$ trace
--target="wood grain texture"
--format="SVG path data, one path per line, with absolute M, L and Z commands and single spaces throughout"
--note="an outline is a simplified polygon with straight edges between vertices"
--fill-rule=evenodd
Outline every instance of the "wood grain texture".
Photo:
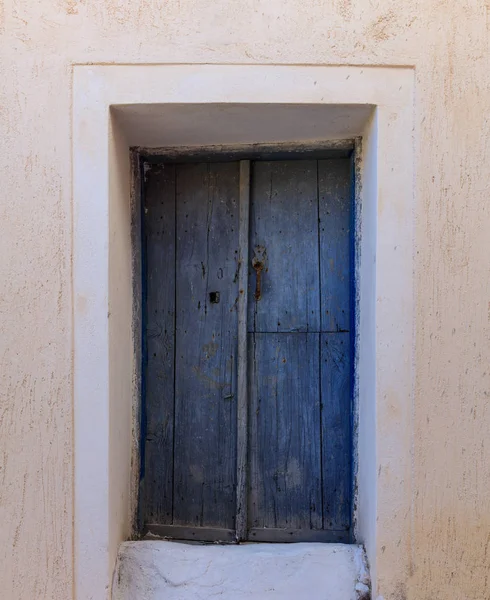
M 179 525 L 165 525 L 150 523 L 145 528 L 146 533 L 162 538 L 180 540 L 211 542 L 234 543 L 236 540 L 236 534 L 234 529 L 199 527 L 190 527 Z
M 149 163 L 159 163 L 164 162 L 168 164 L 177 163 L 222 162 L 229 161 L 258 160 L 262 161 L 271 160 L 300 160 L 322 158 L 348 158 L 354 150 L 356 138 L 340 140 L 331 140 L 324 142 L 309 143 L 301 142 L 282 142 L 270 144 L 232 144 L 205 146 L 187 146 L 151 148 L 136 148 L 142 159 Z
M 144 356 L 146 365 L 144 369 L 146 397 L 145 413 L 146 421 L 144 478 L 142 488 L 143 522 L 172 523 L 173 471 L 174 382 L 175 320 L 175 167 L 171 165 L 155 165 L 147 174 L 144 208 L 144 261 L 146 277 L 146 307 L 144 319 L 146 349 Z
M 318 160 L 319 214 L 320 266 L 321 286 L 321 328 L 323 332 L 337 332 L 321 334 L 321 391 L 323 510 L 323 528 L 349 531 L 351 520 L 352 472 L 352 444 L 351 425 L 352 403 L 351 339 L 349 332 L 351 325 L 351 229 L 352 218 L 351 181 L 351 165 L 348 159 Z
M 295 333 L 279 333 L 273 334 L 255 333 L 249 335 L 250 448 L 250 479 L 249 526 L 253 528 L 271 527 L 314 530 L 322 527 L 321 456 L 320 451 L 319 338 L 319 334 Z
M 323 484 L 323 527 L 327 529 L 348 530 L 351 524 L 352 451 L 351 432 L 351 400 L 352 394 L 350 333 L 327 333 L 321 335 L 321 409 Z
M 274 332 L 279 331 L 320 331 L 320 321 L 318 242 L 317 162 L 313 160 L 303 161 L 288 161 L 254 162 L 252 172 L 249 280 L 249 291 L 254 292 L 256 284 L 256 272 L 250 268 L 254 255 L 263 255 L 262 290 L 261 299 L 257 302 L 250 296 L 248 314 L 250 331 Z
M 349 323 L 350 261 L 349 160 L 255 162 L 250 183 L 250 162 L 155 165 L 148 174 L 145 214 L 147 285 L 147 434 L 145 523 L 172 537 L 194 539 L 201 528 L 204 536 L 236 530 L 236 538 L 266 541 L 321 540 L 348 541 L 350 533 L 351 489 L 351 364 Z M 256 299 L 257 269 L 262 273 L 261 299 Z
M 248 299 L 247 288 L 248 272 L 247 268 L 249 243 L 249 211 L 250 189 L 250 161 L 240 161 L 239 216 L 239 271 L 238 282 L 239 286 L 238 307 L 238 352 L 237 411 L 237 487 L 236 536 L 238 541 L 246 538 L 247 522 L 247 503 L 248 497 L 247 490 L 248 420 L 247 353 L 247 307 Z
M 351 164 L 349 159 L 318 160 L 319 231 L 320 239 L 321 312 L 321 331 L 350 331 L 350 274 L 351 182 Z
M 176 327 L 175 400 L 174 525 L 234 528 L 236 505 L 236 375 L 238 278 L 238 194 L 239 172 L 238 163 L 185 164 L 176 167 L 177 222 Z
M 264 265 L 260 300 L 254 299 L 255 272 L 249 277 L 249 330 L 253 331 L 249 345 L 251 421 L 250 432 L 250 526 L 263 542 L 268 532 L 259 528 L 271 529 L 269 540 L 309 539 L 303 530 L 330 530 L 333 536 L 346 541 L 349 536 L 351 505 L 351 434 L 350 339 L 348 333 L 303 335 L 284 331 L 348 331 L 350 323 L 350 164 L 348 160 L 336 160 L 265 163 L 255 163 L 252 187 L 250 260 L 256 260 L 259 246 Z M 297 494 L 289 488 L 291 459 L 300 474 L 301 492 Z M 308 484 L 301 478 L 307 472 Z
M 349 532 L 345 530 L 311 529 L 296 529 L 286 528 L 278 529 L 267 527 L 262 528 L 253 528 L 248 531 L 248 539 L 253 542 L 291 543 L 302 542 L 337 543 L 347 543 L 350 541 Z

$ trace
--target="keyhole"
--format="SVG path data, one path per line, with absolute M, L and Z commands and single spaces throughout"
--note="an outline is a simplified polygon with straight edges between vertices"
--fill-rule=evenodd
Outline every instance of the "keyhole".
M 214 304 L 215 304 L 219 303 L 220 299 L 220 293 L 216 291 L 217 292 L 210 292 L 209 296 L 210 298 L 210 302 Z

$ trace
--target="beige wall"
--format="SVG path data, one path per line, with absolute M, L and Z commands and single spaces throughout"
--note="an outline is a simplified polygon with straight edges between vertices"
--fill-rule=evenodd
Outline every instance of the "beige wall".
M 490 596 L 486 582 L 490 568 L 490 416 L 488 407 L 490 371 L 490 148 L 487 140 L 490 105 L 489 33 L 490 5 L 486 0 L 448 3 L 435 0 L 412 2 L 329 0 L 132 0 L 7 0 L 0 4 L 1 233 L 0 238 L 0 594 L 3 599 L 67 600 L 73 598 L 73 419 L 71 265 L 71 69 L 73 63 L 129 63 L 194 62 L 416 65 L 415 132 L 416 216 L 416 344 L 413 361 L 416 369 L 414 455 L 413 563 L 408 587 L 391 600 L 483 600 Z

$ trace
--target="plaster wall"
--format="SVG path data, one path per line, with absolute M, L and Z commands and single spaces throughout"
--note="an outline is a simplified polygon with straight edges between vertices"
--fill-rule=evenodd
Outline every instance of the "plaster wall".
M 241 0 L 237 1 L 157 0 L 3 0 L 0 4 L 0 102 L 1 144 L 0 331 L 0 589 L 5 600 L 29 599 L 64 600 L 74 598 L 73 457 L 73 310 L 85 310 L 72 304 L 72 163 L 71 158 L 72 64 L 79 63 L 214 63 L 409 65 L 415 66 L 414 145 L 416 206 L 414 391 L 412 545 L 407 578 L 384 600 L 480 600 L 489 597 L 490 463 L 489 425 L 490 240 L 488 115 L 490 111 L 489 30 L 490 6 L 487 1 L 444 2 L 428 0 L 403 3 L 342 0 Z M 384 400 L 397 420 L 395 389 Z M 126 323 L 127 306 L 120 318 Z

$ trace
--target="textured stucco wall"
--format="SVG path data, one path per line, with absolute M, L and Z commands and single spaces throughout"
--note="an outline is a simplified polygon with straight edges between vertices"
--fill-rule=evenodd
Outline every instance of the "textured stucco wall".
M 71 71 L 73 63 L 205 62 L 412 65 L 416 67 L 415 139 L 416 213 L 416 304 L 414 472 L 413 560 L 408 587 L 401 587 L 391 600 L 482 600 L 490 597 L 487 579 L 490 567 L 490 456 L 488 399 L 490 387 L 490 232 L 488 116 L 490 112 L 489 28 L 490 8 L 489 0 L 395 2 L 388 0 L 133 0 L 5 0 L 0 3 L 1 224 L 0 255 L 0 591 L 4 599 L 66 600 L 72 598 L 73 440 L 71 258 Z

